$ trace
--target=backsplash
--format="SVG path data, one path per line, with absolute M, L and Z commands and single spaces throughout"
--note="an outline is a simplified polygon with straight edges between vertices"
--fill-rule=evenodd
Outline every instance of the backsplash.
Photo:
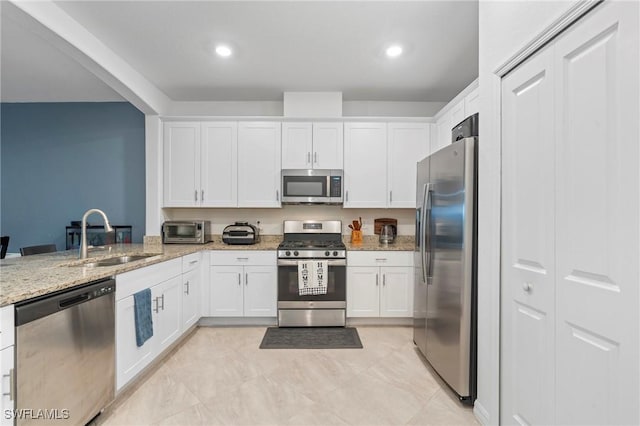
M 341 220 L 343 225 L 343 234 L 350 234 L 348 226 L 353 220 L 362 217 L 364 235 L 374 235 L 373 221 L 378 218 L 395 218 L 398 222 L 398 235 L 408 235 L 413 236 L 415 232 L 415 209 L 346 209 L 339 206 L 317 205 L 287 205 L 280 208 L 269 209 L 215 208 L 163 208 L 164 220 L 184 220 L 199 219 L 211 221 L 211 230 L 213 234 L 221 234 L 224 227 L 237 221 L 245 221 L 255 225 L 260 221 L 260 230 L 263 235 L 282 235 L 283 220 L 304 220 L 308 219 L 329 220 Z

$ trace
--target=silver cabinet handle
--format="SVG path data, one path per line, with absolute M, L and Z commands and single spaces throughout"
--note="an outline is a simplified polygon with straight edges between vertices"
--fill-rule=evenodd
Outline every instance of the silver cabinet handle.
M 386 274 L 383 274 L 383 286 L 386 286 Z
M 376 274 L 376 286 L 379 286 L 379 276 L 380 275 Z
M 248 286 L 248 273 L 245 273 L 245 286 Z
M 159 311 L 159 306 L 158 297 L 157 297 L 155 298 L 154 298 L 153 302 L 155 302 L 155 307 L 153 308 L 153 312 L 158 313 Z
M 309 151 L 307 154 L 307 163 L 310 163 L 311 161 L 311 154 Z
M 188 263 L 191 265 L 198 263 L 198 260 L 193 260 Z
M 533 287 L 532 283 L 528 282 L 524 282 L 526 283 L 523 283 L 523 290 L 528 293 L 530 293 L 531 292 Z
M 162 301 L 161 309 L 164 311 L 165 308 L 164 303 L 165 296 L 163 293 L 161 297 Z
M 392 195 L 392 191 L 390 191 L 389 200 L 390 204 L 393 200 Z
M 185 281 L 187 282 L 185 283 L 186 289 L 185 294 L 188 295 L 189 295 L 190 291 L 190 285 L 189 281 Z
M 314 152 L 314 163 L 317 164 L 317 152 Z
M 247 261 L 248 259 L 248 257 L 237 257 L 237 260 L 240 261 Z
M 194 192 L 194 198 L 196 202 L 198 199 L 198 192 L 196 189 Z
M 9 392 L 3 392 L 2 395 L 5 396 L 9 396 L 10 401 L 13 401 L 15 397 L 15 391 L 14 368 L 9 369 L 9 374 L 6 374 L 1 377 L 5 378 L 3 377 L 8 377 L 9 379 Z
M 276 201 L 279 201 L 279 192 L 280 191 L 276 190 Z
M 201 190 L 201 201 L 204 201 L 204 190 Z
M 388 260 L 385 258 L 376 258 L 376 260 L 375 258 L 376 262 L 385 262 Z
M 347 190 L 345 194 L 345 198 L 347 198 L 344 200 L 348 202 L 349 200 L 349 191 Z
M 238 284 L 240 287 L 241 283 L 241 275 L 242 274 L 238 273 Z

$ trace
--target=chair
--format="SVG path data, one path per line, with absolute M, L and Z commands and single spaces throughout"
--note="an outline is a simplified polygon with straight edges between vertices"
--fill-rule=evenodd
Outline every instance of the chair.
M 44 253 L 49 253 L 58 251 L 55 244 L 46 244 L 44 245 L 40 245 L 24 247 L 20 248 L 20 252 L 22 256 L 34 255 Z
M 10 237 L 8 236 L 4 236 L 0 237 L 0 259 L 4 259 L 6 255 L 8 247 Z

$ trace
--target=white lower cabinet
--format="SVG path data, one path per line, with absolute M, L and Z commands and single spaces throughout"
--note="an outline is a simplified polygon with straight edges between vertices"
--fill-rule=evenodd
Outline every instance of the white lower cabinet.
M 182 313 L 182 331 L 186 330 L 197 322 L 201 316 L 201 303 L 202 293 L 201 289 L 202 277 L 202 254 L 200 252 L 185 256 L 182 259 Z
M 116 277 L 116 389 L 119 390 L 139 373 L 154 359 L 179 338 L 183 330 L 183 320 L 182 315 L 183 295 L 182 258 L 175 259 L 122 274 Z M 134 294 L 145 289 L 151 289 L 151 296 L 153 331 L 153 336 L 138 348 L 136 343 Z
M 413 317 L 413 252 L 367 251 L 347 253 L 347 317 Z
M 210 316 L 217 317 L 276 317 L 277 295 L 277 276 L 276 255 L 275 251 L 213 251 L 211 255 L 210 286 Z
M 4 307 L 0 308 L 0 401 L 1 415 L 0 426 L 10 425 L 14 425 L 12 411 L 15 407 L 15 365 L 14 352 L 15 350 L 14 305 L 9 305 Z

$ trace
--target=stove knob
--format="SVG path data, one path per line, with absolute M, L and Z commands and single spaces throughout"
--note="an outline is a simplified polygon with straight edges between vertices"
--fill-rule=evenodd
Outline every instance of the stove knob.
M 336 251 L 334 251 L 333 254 L 333 256 L 338 256 L 338 252 Z
M 288 249 L 285 253 L 286 256 L 290 256 L 291 254 L 291 253 Z
M 299 252 L 298 251 L 294 251 L 293 254 L 294 256 L 298 256 Z
M 325 254 L 325 256 L 330 256 L 330 252 L 328 251 L 326 251 Z

